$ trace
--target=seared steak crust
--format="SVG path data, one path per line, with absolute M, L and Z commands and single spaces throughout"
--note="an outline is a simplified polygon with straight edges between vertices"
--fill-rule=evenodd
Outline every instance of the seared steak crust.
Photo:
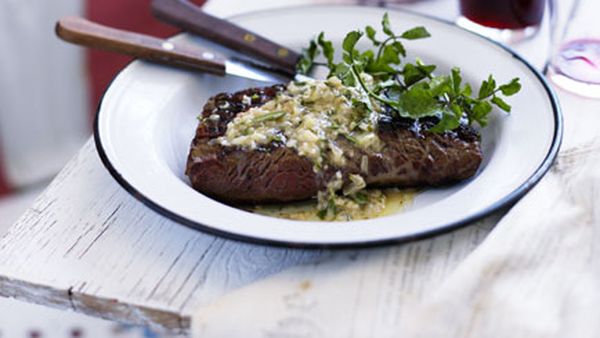
M 254 150 L 248 150 L 235 147 L 225 147 L 209 141 L 224 134 L 228 125 L 238 113 L 263 104 L 275 97 L 278 93 L 286 88 L 281 85 L 271 87 L 249 89 L 232 94 L 222 93 L 211 98 L 204 107 L 202 114 L 203 119 L 198 126 L 188 159 L 186 173 L 195 189 L 207 195 L 230 203 L 260 203 L 296 201 L 314 197 L 336 171 L 346 174 L 361 174 L 369 186 L 388 186 L 407 187 L 443 185 L 468 178 L 475 174 L 482 160 L 478 133 L 468 126 L 461 126 L 457 130 L 440 134 L 431 133 L 427 130 L 436 123 L 435 119 L 422 119 L 418 121 L 385 116 L 378 123 L 378 135 L 385 145 L 381 153 L 368 152 L 358 148 L 345 139 L 338 139 L 337 143 L 343 148 L 347 161 L 343 168 L 329 167 L 319 174 L 315 173 L 310 160 L 297 154 L 295 150 L 279 144 L 273 144 Z

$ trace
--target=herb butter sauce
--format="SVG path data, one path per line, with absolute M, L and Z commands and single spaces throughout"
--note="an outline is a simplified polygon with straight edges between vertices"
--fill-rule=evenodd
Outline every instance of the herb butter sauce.
M 307 158 L 313 163 L 313 169 L 317 174 L 326 169 L 343 167 L 346 163 L 344 152 L 339 143 L 340 138 L 349 141 L 356 147 L 374 153 L 381 152 L 383 145 L 376 132 L 377 125 L 381 112 L 381 107 L 358 88 L 345 86 L 338 78 L 332 77 L 326 80 L 312 80 L 305 82 L 292 82 L 272 100 L 259 107 L 255 107 L 237 115 L 227 126 L 226 134 L 212 141 L 224 146 L 234 146 L 252 150 L 265 145 L 276 143 L 294 149 L 298 154 Z M 317 217 L 321 219 L 336 220 L 364 219 L 381 215 L 388 209 L 387 200 L 391 193 L 375 189 L 365 190 L 366 184 L 362 176 L 358 174 L 343 175 L 339 169 L 328 181 L 325 187 L 318 193 L 316 206 L 310 202 L 295 204 L 290 207 L 258 207 L 254 211 L 288 218 L 309 220 Z M 365 74 L 364 83 L 372 83 L 372 78 Z M 368 163 L 364 163 L 364 167 L 368 167 Z
M 333 221 L 340 221 L 361 220 L 368 219 L 390 215 L 401 211 L 412 203 L 417 191 L 412 189 L 402 190 L 404 189 L 390 188 L 388 189 L 366 189 L 364 192 L 367 197 L 368 202 L 362 205 L 350 198 L 342 196 L 337 196 L 336 201 L 337 207 L 339 211 L 335 216 L 327 219 Z M 246 208 L 246 210 L 263 215 L 301 221 L 320 221 L 318 204 L 315 200 L 292 203 L 254 206 Z
M 347 138 L 360 148 L 379 151 L 383 145 L 375 132 L 380 109 L 368 110 L 364 102 L 374 105 L 362 92 L 354 88 L 344 86 L 338 78 L 333 77 L 326 80 L 313 80 L 306 82 L 291 82 L 284 91 L 280 92 L 276 98 L 259 107 L 252 108 L 246 112 L 239 114 L 227 127 L 226 134 L 214 141 L 224 146 L 236 146 L 251 149 L 274 142 L 282 144 L 297 151 L 299 155 L 309 158 L 315 166 L 315 172 L 327 164 L 342 166 L 346 163 L 342 150 L 336 142 L 339 136 Z

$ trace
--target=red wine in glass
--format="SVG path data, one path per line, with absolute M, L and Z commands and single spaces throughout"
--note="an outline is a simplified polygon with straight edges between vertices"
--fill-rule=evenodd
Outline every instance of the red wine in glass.
M 489 27 L 503 29 L 521 29 L 533 26 L 538 26 L 541 22 L 544 14 L 545 0 L 460 0 L 460 9 L 463 16 L 476 23 Z
M 458 20 L 458 24 L 464 27 L 499 40 L 507 42 L 514 42 L 528 37 L 534 34 L 538 29 L 542 21 L 547 0 L 460 0 L 460 10 L 462 17 Z

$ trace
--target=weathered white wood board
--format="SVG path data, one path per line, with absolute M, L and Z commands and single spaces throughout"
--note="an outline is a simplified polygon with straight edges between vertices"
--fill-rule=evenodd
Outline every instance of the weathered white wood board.
M 187 228 L 158 215 L 131 197 L 113 180 L 100 163 L 91 140 L 37 200 L 34 205 L 0 240 L 0 295 L 58 307 L 64 307 L 106 318 L 185 331 L 189 326 L 189 315 L 202 306 L 227 292 L 294 265 L 327 261 L 341 255 L 360 255 L 370 250 L 332 252 L 328 251 L 275 248 L 231 241 L 209 235 Z M 425 276 L 413 272 L 424 268 L 423 274 L 441 277 L 474 248 L 484 238 L 490 224 L 496 223 L 493 218 L 489 223 L 475 226 L 431 240 L 390 248 L 406 252 L 406 266 L 411 266 L 403 277 L 412 285 Z M 426 264 L 432 260 L 440 262 L 434 266 Z
M 335 251 L 289 249 L 260 246 L 231 241 L 198 232 L 164 218 L 142 205 L 119 186 L 103 167 L 90 140 L 34 204 L 0 240 L 0 295 L 60 308 L 67 308 L 101 317 L 183 332 L 189 329 L 191 315 L 226 293 L 291 267 L 303 264 L 321 265 L 335 260 L 367 257 L 375 251 L 390 256 L 400 267 L 395 274 L 400 289 L 413 293 L 424 285 L 443 278 L 482 241 L 501 214 L 496 214 L 473 226 L 428 240 L 378 249 Z M 527 52 L 537 56 L 539 50 L 528 48 Z

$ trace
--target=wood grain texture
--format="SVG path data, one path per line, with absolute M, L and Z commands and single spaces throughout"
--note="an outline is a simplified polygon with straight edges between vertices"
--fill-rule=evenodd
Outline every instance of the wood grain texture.
M 225 59 L 211 51 L 202 49 L 198 47 L 169 41 L 146 35 L 113 28 L 95 23 L 80 17 L 64 17 L 57 22 L 55 30 L 58 37 L 66 41 L 78 45 L 115 52 L 158 63 L 211 73 L 223 76 L 225 72 Z
M 75 310 L 112 319 L 138 323 L 155 324 L 172 329 L 186 328 L 185 313 L 211 300 L 227 291 L 283 269 L 290 265 L 312 261 L 321 256 L 322 252 L 278 249 L 242 244 L 203 234 L 170 221 L 156 214 L 131 197 L 115 183 L 100 163 L 92 142 L 89 142 L 62 172 L 28 212 L 0 239 L 0 294 L 39 303 L 62 307 L 71 307 Z
M 290 74 L 295 74 L 296 64 L 300 58 L 300 54 L 266 38 L 220 18 L 208 14 L 188 0 L 152 0 L 152 8 L 156 17 L 168 23 L 230 48 L 244 54 L 248 54 L 254 57 L 260 58 Z M 237 4 L 241 7 L 248 7 L 241 4 Z
M 156 214 L 131 197 L 113 180 L 102 166 L 91 140 L 21 218 L 0 240 L 0 295 L 57 307 L 68 308 L 100 317 L 178 331 L 185 331 L 190 327 L 189 318 L 197 309 L 230 291 L 295 265 L 311 263 L 319 264 L 349 253 L 317 250 L 284 249 L 240 243 L 204 234 L 177 224 Z M 403 258 L 411 267 L 404 276 L 413 285 L 425 276 L 415 273 L 433 259 L 441 262 L 434 270 L 424 269 L 423 274 L 440 277 L 479 243 L 485 235 L 493 220 L 482 227 L 476 226 L 429 241 L 424 241 L 400 247 L 407 255 Z M 353 254 L 360 255 L 370 250 L 358 250 Z M 400 249 L 391 247 L 390 252 Z
M 409 315 L 416 306 L 452 273 L 455 269 L 489 233 L 491 224 L 495 224 L 500 214 L 464 229 L 428 240 L 378 249 L 337 252 L 329 258 L 314 264 L 296 266 L 244 288 L 229 293 L 215 302 L 199 309 L 192 318 L 192 337 L 397 337 L 402 319 Z M 234 318 L 236 325 L 228 325 Z

